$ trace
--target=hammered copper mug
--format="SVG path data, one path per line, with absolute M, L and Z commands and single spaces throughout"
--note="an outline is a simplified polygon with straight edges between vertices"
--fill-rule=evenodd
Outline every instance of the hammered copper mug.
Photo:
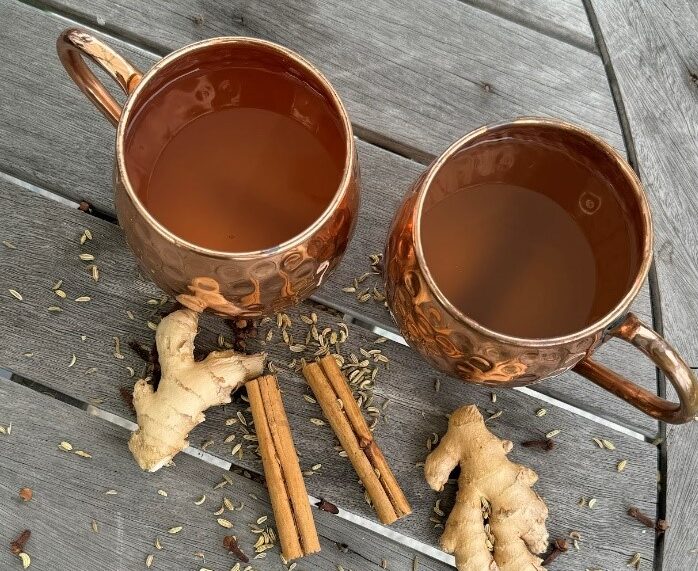
M 651 263 L 653 234 L 648 204 L 641 183 L 633 170 L 612 147 L 587 131 L 563 121 L 539 118 L 522 118 L 514 121 L 483 127 L 461 138 L 433 162 L 413 186 L 394 218 L 385 251 L 385 279 L 387 302 L 404 338 L 438 369 L 466 381 L 493 386 L 520 386 L 552 377 L 571 369 L 653 417 L 671 423 L 683 423 L 693 420 L 698 413 L 698 380 L 695 374 L 665 340 L 628 310 L 647 276 Z M 489 329 L 459 310 L 440 290 L 425 259 L 420 224 L 426 200 L 436 191 L 435 200 L 468 185 L 469 174 L 454 161 L 482 143 L 494 144 L 512 138 L 556 147 L 604 174 L 632 220 L 637 271 L 631 274 L 611 310 L 579 330 L 553 338 L 520 338 Z M 650 358 L 666 375 L 676 390 L 680 403 L 672 403 L 659 397 L 593 360 L 593 352 L 612 336 L 628 342 Z M 559 192 L 568 192 L 564 179 L 559 181 Z M 448 164 L 452 171 L 440 177 Z M 449 256 L 446 250 L 439 255 Z
M 311 64 L 290 50 L 267 41 L 242 37 L 218 37 L 192 44 L 167 55 L 144 74 L 106 45 L 83 30 L 68 29 L 58 38 L 57 49 L 62 63 L 70 76 L 97 108 L 116 128 L 116 153 L 114 173 L 115 201 L 119 222 L 143 272 L 165 291 L 187 307 L 199 311 L 207 309 L 219 314 L 237 317 L 253 317 L 278 311 L 307 297 L 320 286 L 326 274 L 336 266 L 346 249 L 354 230 L 359 204 L 359 171 L 351 124 L 339 96 L 325 77 Z M 135 118 L 153 94 L 167 89 L 170 82 L 192 71 L 204 69 L 219 69 L 223 66 L 252 66 L 277 73 L 290 74 L 302 81 L 314 97 L 320 95 L 326 108 L 339 126 L 344 150 L 344 161 L 341 179 L 326 209 L 309 227 L 287 241 L 267 249 L 243 252 L 231 252 L 208 249 L 182 239 L 160 224 L 146 209 L 136 193 L 125 157 L 125 143 Z M 121 107 L 82 59 L 84 55 L 104 70 L 127 95 L 126 103 Z M 313 114 L 303 107 L 304 96 L 301 91 L 288 101 L 288 113 L 312 131 L 320 129 Z M 153 123 L 170 121 L 170 116 Z

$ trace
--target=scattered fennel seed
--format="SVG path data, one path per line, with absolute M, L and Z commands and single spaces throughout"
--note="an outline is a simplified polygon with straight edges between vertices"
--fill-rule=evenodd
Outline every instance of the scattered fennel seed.
M 91 297 L 89 296 L 80 296 L 73 301 L 78 302 L 87 302 L 91 301 Z
M 158 489 L 157 492 L 160 496 L 167 497 L 168 497 L 168 495 L 166 491 L 161 489 Z
M 17 290 L 13 289 L 8 289 L 9 293 L 18 300 L 21 301 L 23 300 L 23 297 Z
M 602 439 L 603 446 L 608 450 L 615 450 L 616 448 L 612 441 L 611 441 L 607 439 Z
M 546 438 L 552 438 L 560 434 L 561 430 L 559 429 L 555 429 L 547 433 L 546 434 Z
M 171 534 L 176 534 L 182 531 L 183 527 L 181 526 L 176 526 L 169 529 L 168 528 L 168 533 Z
M 92 261 L 95 259 L 94 255 L 86 253 L 83 253 L 79 255 L 80 260 L 85 261 Z

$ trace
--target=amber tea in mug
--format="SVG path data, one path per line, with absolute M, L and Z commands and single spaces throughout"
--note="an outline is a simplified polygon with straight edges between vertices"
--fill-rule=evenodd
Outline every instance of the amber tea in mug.
M 229 66 L 218 69 L 197 69 L 178 77 L 151 96 L 134 117 L 126 139 L 125 162 L 138 196 L 145 207 L 160 224 L 182 239 L 209 249 L 236 252 L 263 250 L 285 242 L 309 227 L 328 206 L 342 179 L 346 149 L 339 122 L 324 98 L 301 79 L 288 72 L 252 66 Z
M 606 314 L 623 298 L 638 271 L 641 262 L 637 238 L 641 233 L 613 185 L 595 165 L 550 142 L 520 137 L 481 142 L 457 153 L 438 172 L 425 199 L 421 221 L 421 237 L 425 261 L 437 286 L 459 310 L 489 329 L 514 337 L 543 338 L 563 336 L 583 329 Z
M 143 73 L 86 30 L 67 29 L 56 42 L 60 60 L 73 81 L 116 128 L 114 183 L 116 209 L 121 227 L 143 273 L 184 306 L 197 311 L 207 310 L 236 318 L 254 318 L 278 312 L 308 297 L 318 288 L 343 256 L 355 228 L 360 196 L 358 160 L 349 117 L 335 89 L 315 66 L 287 48 L 264 40 L 241 37 L 212 38 L 188 45 L 164 57 Z M 101 67 L 128 96 L 122 106 L 86 64 L 86 58 Z
M 494 386 L 521 386 L 556 376 L 571 369 L 655 418 L 674 423 L 689 422 L 698 412 L 698 379 L 668 342 L 629 310 L 650 270 L 653 235 L 649 208 L 640 180 L 627 163 L 610 145 L 586 130 L 562 120 L 526 117 L 477 129 L 454 143 L 420 175 L 396 212 L 383 256 L 387 303 L 405 339 L 435 367 L 462 380 Z M 666 375 L 678 393 L 678 404 L 663 399 L 593 359 L 595 350 L 613 336 L 628 342 L 652 360 Z

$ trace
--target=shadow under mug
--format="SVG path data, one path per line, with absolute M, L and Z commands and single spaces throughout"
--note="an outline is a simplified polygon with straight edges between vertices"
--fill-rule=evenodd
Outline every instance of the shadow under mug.
M 218 314 L 236 317 L 254 317 L 275 312 L 298 302 L 312 294 L 341 259 L 353 234 L 359 206 L 359 171 L 351 124 L 339 96 L 329 82 L 315 67 L 292 51 L 270 42 L 246 37 L 222 37 L 209 39 L 186 46 L 166 56 L 144 74 L 102 42 L 81 29 L 68 29 L 63 32 L 56 43 L 61 62 L 72 79 L 97 108 L 116 128 L 116 153 L 114 173 L 115 204 L 120 224 L 143 272 L 161 288 L 185 306 L 198 311 L 209 309 Z M 342 141 L 337 142 L 344 149 L 341 179 L 325 210 L 309 227 L 287 241 L 267 249 L 245 252 L 230 252 L 208 249 L 182 239 L 160 224 L 146 209 L 136 193 L 125 156 L 125 143 L 138 114 L 154 94 L 168 89 L 171 82 L 193 71 L 229 67 L 254 67 L 277 73 L 289 74 L 302 82 L 315 99 L 320 96 L 324 110 L 336 121 Z M 84 55 L 104 70 L 128 96 L 122 108 L 84 62 Z M 303 102 L 303 95 L 288 102 L 289 116 L 297 116 L 312 130 L 314 117 L 305 109 L 295 107 Z
M 539 118 L 521 118 L 511 122 L 482 127 L 459 140 L 434 161 L 415 183 L 394 217 L 385 252 L 385 282 L 388 305 L 405 339 L 439 370 L 463 380 L 493 386 L 521 386 L 555 376 L 571 369 L 653 417 L 671 423 L 683 423 L 693 420 L 698 413 L 698 378 L 678 354 L 663 338 L 628 311 L 648 274 L 652 255 L 652 227 L 647 200 L 640 181 L 633 170 L 617 152 L 601 139 L 574 125 L 558 120 Z M 562 336 L 547 338 L 521 338 L 491 330 L 459 310 L 440 290 L 425 260 L 420 227 L 426 197 L 433 190 L 448 194 L 468 183 L 470 174 L 453 159 L 486 142 L 493 146 L 499 141 L 513 138 L 556 147 L 597 170 L 609 181 L 631 217 L 635 232 L 637 271 L 629 276 L 629 285 L 622 288 L 614 307 L 583 329 Z M 672 403 L 637 385 L 592 359 L 593 352 L 610 337 L 619 338 L 633 345 L 652 360 L 667 376 L 676 390 L 680 403 Z M 439 179 L 445 165 L 453 170 L 452 176 L 445 174 Z M 561 180 L 560 191 L 565 192 L 565 183 Z

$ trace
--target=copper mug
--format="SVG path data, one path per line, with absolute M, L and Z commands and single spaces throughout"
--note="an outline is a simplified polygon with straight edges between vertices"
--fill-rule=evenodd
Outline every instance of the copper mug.
M 665 340 L 628 310 L 647 276 L 651 264 L 653 233 L 648 204 L 641 182 L 626 161 L 607 143 L 579 127 L 562 121 L 539 118 L 522 118 L 511 122 L 492 125 L 475 130 L 458 141 L 433 162 L 413 186 L 394 218 L 385 251 L 385 279 L 387 302 L 404 338 L 438 369 L 466 381 L 493 386 L 521 386 L 552 377 L 571 369 L 653 417 L 671 423 L 683 423 L 693 420 L 698 413 L 698 380 L 694 372 Z M 432 192 L 447 194 L 468 184 L 469 173 L 453 168 L 455 155 L 462 157 L 481 143 L 495 144 L 509 138 L 531 140 L 561 148 L 581 161 L 589 163 L 606 177 L 632 217 L 637 247 L 637 270 L 611 310 L 582 329 L 565 335 L 551 338 L 519 338 L 489 329 L 468 315 L 463 314 L 440 290 L 425 260 L 420 227 L 425 202 Z M 593 352 L 612 336 L 628 342 L 645 354 L 666 374 L 678 393 L 679 404 L 658 397 L 592 359 Z M 438 176 L 447 164 L 455 171 L 452 176 Z M 566 192 L 563 179 L 560 184 L 560 192 Z
M 359 171 L 351 124 L 339 96 L 325 77 L 310 63 L 292 51 L 268 41 L 242 37 L 222 37 L 209 39 L 186 46 L 164 57 L 144 74 L 106 45 L 83 30 L 67 29 L 58 39 L 57 48 L 60 59 L 71 78 L 98 109 L 116 128 L 116 153 L 114 173 L 115 201 L 119 222 L 143 272 L 167 293 L 189 308 L 200 311 L 207 309 L 219 314 L 237 317 L 253 317 L 278 311 L 311 295 L 340 260 L 353 234 L 359 205 Z M 257 66 L 266 70 L 291 74 L 305 83 L 307 90 L 319 95 L 339 126 L 343 138 L 344 162 L 341 180 L 328 206 L 312 224 L 295 237 L 268 249 L 243 252 L 228 252 L 208 249 L 182 239 L 160 224 L 147 210 L 137 196 L 125 159 L 125 143 L 138 112 L 156 91 L 166 89 L 168 83 L 194 70 L 233 65 Z M 84 55 L 108 73 L 127 95 L 126 103 L 121 107 L 83 61 Z M 313 129 L 313 117 L 294 105 L 302 105 L 301 95 L 290 102 L 289 115 L 297 115 Z

